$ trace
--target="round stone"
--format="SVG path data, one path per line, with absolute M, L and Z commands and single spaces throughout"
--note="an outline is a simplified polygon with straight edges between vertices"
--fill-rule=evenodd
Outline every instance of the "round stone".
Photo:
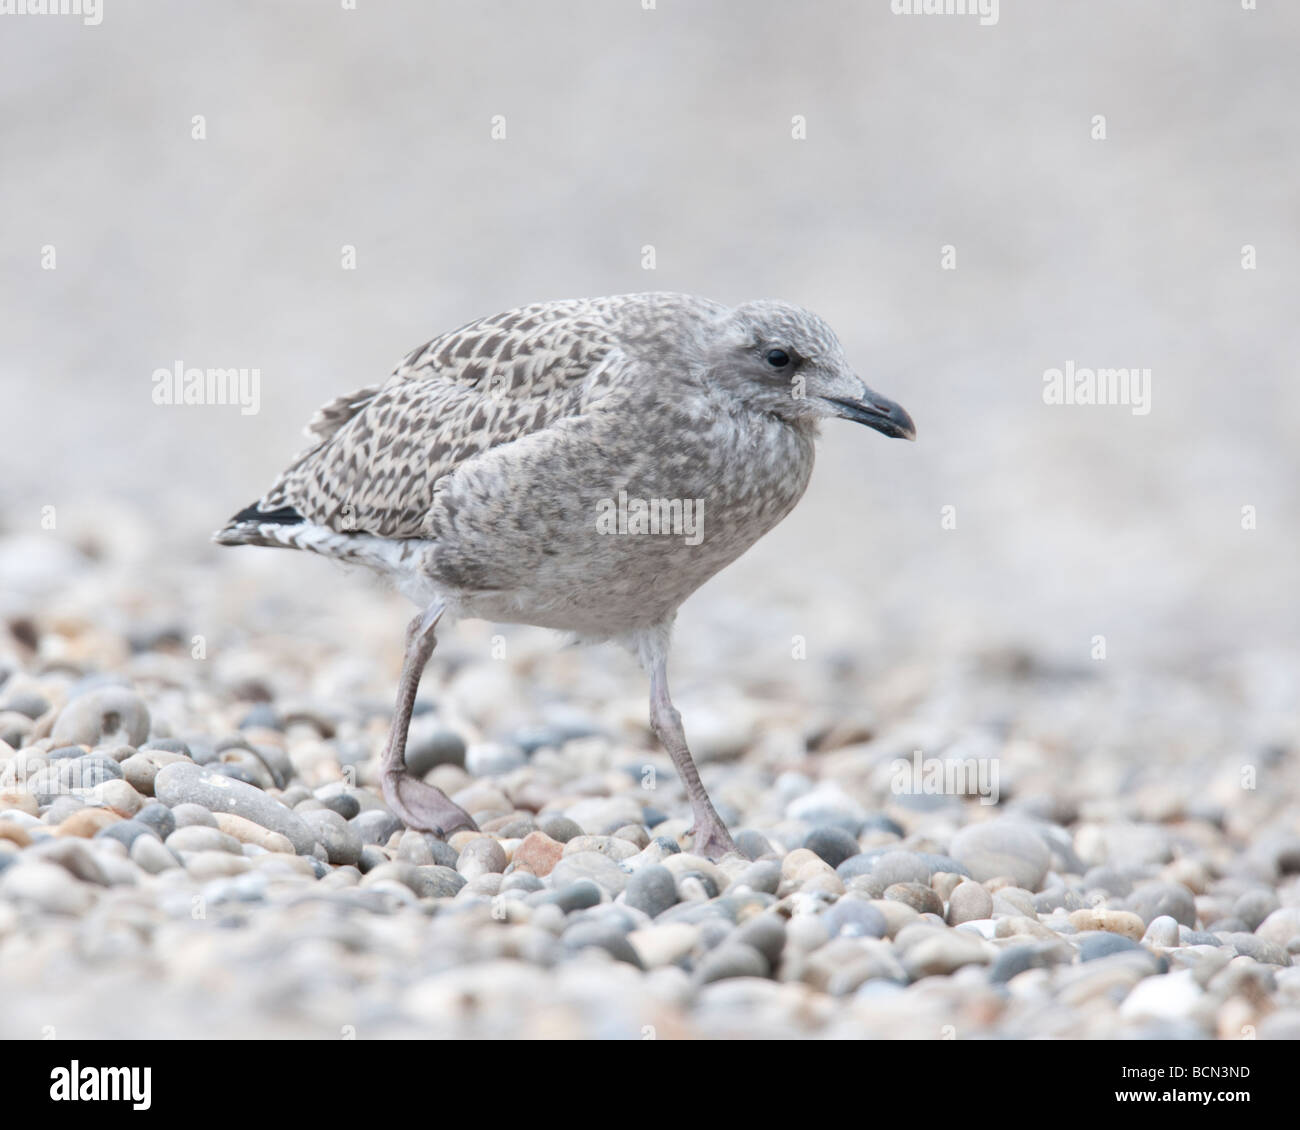
M 1007 875 L 1020 887 L 1033 891 L 1037 890 L 1045 877 L 1051 862 L 1051 852 L 1040 834 L 1028 825 L 1009 819 L 997 819 L 965 827 L 954 836 L 949 853 L 970 872 L 971 877 L 980 882 Z
M 626 905 L 642 911 L 653 918 L 677 903 L 677 885 L 671 872 L 660 864 L 651 864 L 636 870 L 628 880 L 623 899 Z
M 993 913 L 993 899 L 989 892 L 980 884 L 972 881 L 963 881 L 953 890 L 949 900 L 946 920 L 952 927 L 964 922 L 991 918 Z
M 815 854 L 833 868 L 837 867 L 847 859 L 859 853 L 859 846 L 855 837 L 843 828 L 832 825 L 821 825 L 813 829 L 806 838 L 802 846 Z

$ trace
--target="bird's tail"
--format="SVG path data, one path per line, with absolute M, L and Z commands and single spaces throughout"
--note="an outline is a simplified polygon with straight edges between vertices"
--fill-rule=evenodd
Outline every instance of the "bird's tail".
M 415 567 L 415 558 L 428 548 L 428 543 L 420 539 L 393 539 L 362 532 L 340 531 L 309 521 L 289 506 L 272 511 L 262 511 L 254 504 L 234 516 L 224 527 L 213 534 L 213 541 L 224 546 L 263 546 L 287 548 L 316 553 L 346 563 L 362 565 L 383 573 L 402 573 Z

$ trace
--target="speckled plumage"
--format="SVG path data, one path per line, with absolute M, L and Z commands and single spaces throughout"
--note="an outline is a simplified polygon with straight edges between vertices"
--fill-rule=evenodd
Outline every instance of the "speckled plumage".
M 900 408 L 871 392 L 853 373 L 834 334 L 815 314 L 767 299 L 731 309 L 693 296 L 659 293 L 541 303 L 485 318 L 434 339 L 409 355 L 388 380 L 334 401 L 320 410 L 308 430 L 315 444 L 299 455 L 265 495 L 215 536 L 223 544 L 282 545 L 364 564 L 392 577 L 406 595 L 431 610 L 425 633 L 444 613 L 567 630 L 586 640 L 618 639 L 632 649 L 663 685 L 663 710 L 671 710 L 662 673 L 671 621 L 683 600 L 782 519 L 801 497 L 811 473 L 818 421 L 843 415 L 893 435 L 912 436 L 912 422 Z M 651 533 L 609 529 L 610 507 L 625 500 L 662 507 L 665 517 L 695 516 L 698 529 Z

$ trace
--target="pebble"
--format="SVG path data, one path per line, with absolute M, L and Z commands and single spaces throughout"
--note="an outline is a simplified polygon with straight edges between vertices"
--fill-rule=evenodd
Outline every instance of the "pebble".
M 1080 932 L 1093 931 L 1104 931 L 1119 934 L 1135 941 L 1141 940 L 1147 928 L 1142 918 L 1132 912 L 1101 909 L 1080 909 L 1071 913 L 1068 919 L 1071 925 Z
M 575 835 L 584 830 L 590 834 L 607 835 L 626 824 L 640 824 L 642 815 L 641 803 L 627 794 L 610 797 L 594 797 L 575 802 L 566 808 L 564 815 L 577 825 L 580 830 Z M 555 839 L 561 839 L 543 823 L 542 828 Z M 565 836 L 565 842 L 573 836 Z
M 0 893 L 6 898 L 30 903 L 42 910 L 57 914 L 75 915 L 87 912 L 96 903 L 95 886 L 81 882 L 62 866 L 45 860 L 31 859 L 0 872 Z
M 1189 889 L 1177 883 L 1154 882 L 1144 884 L 1135 889 L 1126 901 L 1125 908 L 1137 914 L 1148 925 L 1157 917 L 1166 916 L 1171 917 L 1177 922 L 1190 928 L 1195 928 L 1197 918 L 1194 897 Z
M 901 930 L 896 942 L 901 951 L 902 966 L 911 979 L 950 974 L 967 965 L 991 963 L 996 956 L 995 948 L 977 936 L 954 929 L 938 928 L 918 923 Z
M 1006 818 L 1001 818 L 965 827 L 954 836 L 949 849 L 951 855 L 970 872 L 971 877 L 980 882 L 1004 876 L 1011 877 L 1019 887 L 1032 891 L 1039 889 L 1051 863 L 1051 853 L 1041 835 L 1031 826 Z
M 466 762 L 467 745 L 461 736 L 441 724 L 433 714 L 423 714 L 415 717 L 411 722 L 405 756 L 408 769 L 415 776 L 422 779 L 437 766 L 444 765 L 464 766 Z
M 1179 925 L 1176 920 L 1168 915 L 1155 917 L 1147 927 L 1141 939 L 1143 943 L 1149 946 L 1163 948 L 1175 948 L 1180 944 L 1179 931 Z
M 121 821 L 123 817 L 109 809 L 97 808 L 83 808 L 72 813 L 59 824 L 58 831 L 60 835 L 91 838 L 110 825 Z
M 538 828 L 551 839 L 562 844 L 566 843 L 571 839 L 584 834 L 582 827 L 564 815 L 556 813 L 552 813 L 538 818 Z
M 602 900 L 603 894 L 602 889 L 598 884 L 587 878 L 580 878 L 575 881 L 557 886 L 551 890 L 543 891 L 529 897 L 530 902 L 535 899 L 538 904 L 549 903 L 557 907 L 565 914 L 599 904 Z
M 677 883 L 671 871 L 661 865 L 653 864 L 636 870 L 628 880 L 623 895 L 624 903 L 654 918 L 677 903 Z
M 174 827 L 200 826 L 213 827 L 218 827 L 216 816 L 204 806 L 200 804 L 180 803 L 169 808 L 158 805 L 170 813 Z
M 889 886 L 883 893 L 884 899 L 903 903 L 919 913 L 927 913 L 939 915 L 943 914 L 943 901 L 935 890 L 920 883 L 896 883 Z
M 780 864 L 773 860 L 761 860 L 752 863 L 735 874 L 733 884 L 738 887 L 747 887 L 752 890 L 771 894 L 775 894 L 781 881 L 781 871 Z
M 317 839 L 301 817 L 261 790 L 249 784 L 220 775 L 204 767 L 178 762 L 162 768 L 155 779 L 155 794 L 159 800 L 171 806 L 188 803 L 198 804 L 214 812 L 231 812 L 286 836 L 299 854 L 309 853 Z
M 107 826 L 97 833 L 96 839 L 112 839 L 121 843 L 129 849 L 136 839 L 143 835 L 155 839 L 160 838 L 157 830 L 137 820 L 120 820 Z
M 595 836 L 581 835 L 573 838 L 566 842 L 563 849 L 565 856 L 584 852 L 598 852 L 620 862 L 638 854 L 640 849 L 630 842 L 614 836 Z
M 563 938 L 566 948 L 574 951 L 589 948 L 599 948 L 616 959 L 640 969 L 645 968 L 637 949 L 632 946 L 624 932 L 611 925 L 599 922 L 578 922 L 566 929 Z
M 627 934 L 627 941 L 636 952 L 643 966 L 648 969 L 678 964 L 686 959 L 696 946 L 700 935 L 699 927 L 686 923 L 675 922 L 654 925 Z
M 1285 907 L 1272 911 L 1257 928 L 1256 932 L 1262 939 L 1284 948 L 1293 941 L 1300 938 L 1300 907 Z
M 294 854 L 293 844 L 286 837 L 236 815 L 228 813 L 213 813 L 216 828 L 222 832 L 243 844 L 252 844 L 268 852 L 283 854 Z
M 845 897 L 838 900 L 819 916 L 829 939 L 840 936 L 853 937 L 884 937 L 888 932 L 888 922 L 882 911 L 865 900 Z
M 1100 931 L 1080 934 L 1075 938 L 1081 961 L 1088 962 L 1126 951 L 1141 950 L 1141 945 L 1131 937 L 1124 934 Z
M 565 852 L 565 844 L 543 831 L 539 830 L 528 834 L 515 849 L 512 862 L 515 867 L 525 868 L 540 877 L 548 877 Z
M 766 977 L 770 969 L 767 959 L 755 947 L 739 942 L 726 942 L 706 955 L 696 970 L 695 981 L 701 985 L 736 977 Z
M 817 855 L 833 869 L 845 860 L 860 853 L 857 839 L 843 828 L 832 825 L 824 825 L 815 828 L 811 831 L 802 846 Z
M 144 699 L 137 693 L 124 687 L 106 686 L 86 692 L 71 700 L 58 714 L 50 734 L 52 740 L 59 745 L 80 745 L 94 747 L 109 739 L 116 738 L 134 747 L 140 746 L 148 736 L 151 724 L 150 713 Z
M 773 849 L 769 840 L 758 831 L 751 829 L 739 829 L 733 835 L 733 841 L 741 854 L 747 859 L 754 861 L 773 853 Z
M 456 870 L 467 879 L 473 879 L 484 874 L 499 874 L 505 870 L 507 863 L 505 851 L 496 840 L 488 836 L 479 836 L 468 843 L 461 852 L 456 864 Z
M 165 844 L 173 853 L 219 851 L 239 855 L 243 854 L 241 844 L 233 837 L 222 832 L 218 829 L 195 825 L 180 828 L 167 837 Z
M 143 870 L 150 874 L 156 875 L 181 866 L 180 862 L 172 852 L 159 840 L 150 836 L 142 836 L 137 838 L 130 844 L 130 858 Z
M 630 879 L 629 873 L 623 870 L 616 861 L 601 853 L 588 851 L 564 856 L 556 863 L 549 876 L 554 888 L 564 887 L 584 879 L 592 881 L 612 896 L 622 892 Z
M 1244 923 L 1247 930 L 1254 931 L 1274 912 L 1281 908 L 1280 900 L 1274 891 L 1261 889 L 1243 893 L 1236 901 L 1233 908 L 1234 915 Z
M 501 776 L 527 765 L 527 758 L 523 750 L 517 746 L 501 743 L 478 743 L 469 746 L 464 757 L 464 764 L 467 771 L 475 777 Z
M 954 926 L 974 920 L 991 918 L 993 914 L 993 898 L 983 886 L 973 881 L 963 881 L 957 885 L 950 896 L 946 919 L 949 925 Z
M 336 865 L 354 865 L 359 863 L 363 846 L 361 836 L 340 813 L 327 808 L 315 811 L 299 812 L 295 810 L 297 816 L 325 849 L 329 864 Z

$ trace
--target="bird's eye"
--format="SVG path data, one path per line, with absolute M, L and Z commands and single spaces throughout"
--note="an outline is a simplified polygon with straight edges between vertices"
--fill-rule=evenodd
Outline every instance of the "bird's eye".
M 784 351 L 780 349 L 772 349 L 767 352 L 765 358 L 768 364 L 773 367 L 778 369 L 786 367 L 790 362 L 790 356 Z

